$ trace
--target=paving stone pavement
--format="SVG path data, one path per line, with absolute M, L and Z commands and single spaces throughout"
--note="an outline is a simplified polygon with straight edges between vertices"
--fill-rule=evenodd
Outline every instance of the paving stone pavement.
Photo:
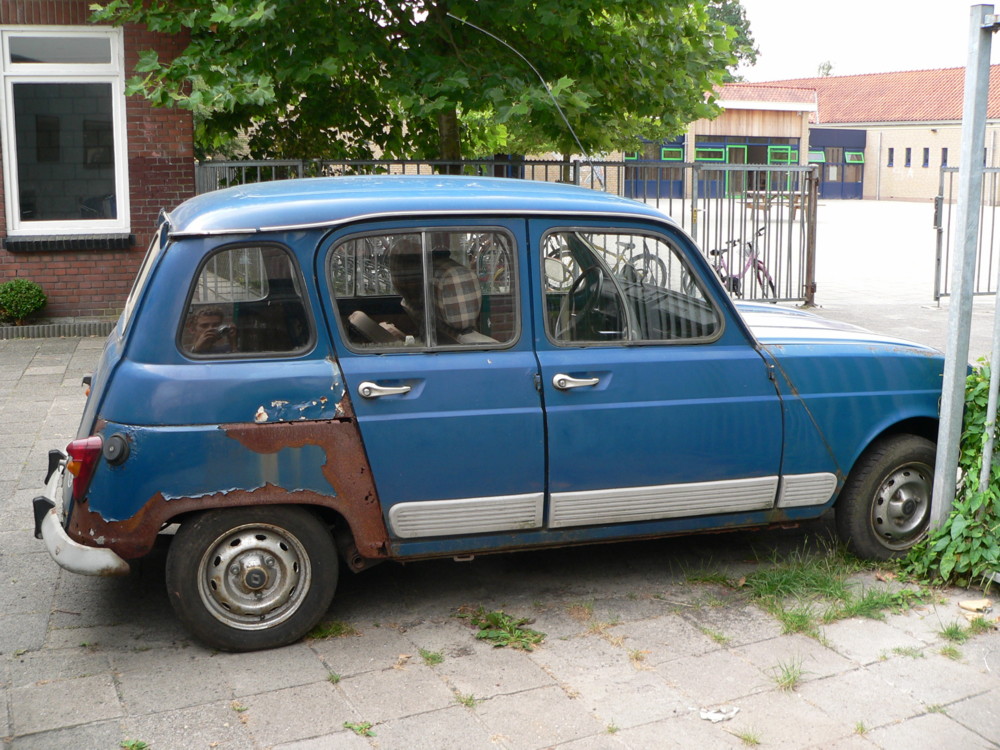
M 717 583 L 721 575 L 737 580 L 773 557 L 829 542 L 830 519 L 787 530 L 736 533 L 475 558 L 474 562 L 433 561 L 379 566 L 356 576 L 345 574 L 329 616 L 354 628 L 352 634 L 249 655 L 209 651 L 188 637 L 173 615 L 163 587 L 164 553 L 159 549 L 124 579 L 94 579 L 61 572 L 32 534 L 31 498 L 39 491 L 48 450 L 72 440 L 84 401 L 79 379 L 96 363 L 100 339 L 0 340 L 0 739 L 4 749 L 119 748 L 125 740 L 140 740 L 152 748 L 275 748 L 279 750 L 491 748 L 585 750 L 644 748 L 857 748 L 1000 748 L 1000 634 L 989 631 L 947 651 L 942 629 L 962 620 L 956 602 L 978 593 L 952 589 L 882 620 L 851 618 L 820 626 L 820 638 L 784 633 L 781 624 L 740 590 Z M 837 204 L 823 213 L 833 223 L 821 248 L 819 312 L 883 329 L 906 329 L 912 338 L 938 345 L 943 312 L 915 291 L 924 263 L 904 263 L 909 275 L 892 277 L 899 296 L 895 303 L 880 278 L 852 270 L 873 268 L 839 219 L 847 209 Z M 547 638 L 534 652 L 494 648 L 476 638 L 459 609 L 482 606 L 530 619 Z M 881 249 L 879 207 L 856 204 L 852 228 Z M 882 205 L 896 226 L 920 223 L 921 204 Z M 992 309 L 977 303 L 977 349 L 988 352 Z M 701 709 L 737 706 L 735 717 L 717 724 L 701 718 Z M 794 690 L 780 689 L 778 677 L 800 671 Z M 896 232 L 885 241 L 901 252 L 912 249 Z M 886 586 L 871 574 L 860 574 L 858 586 Z M 821 254 L 844 243 L 839 265 Z M 344 726 L 372 724 L 368 738 Z

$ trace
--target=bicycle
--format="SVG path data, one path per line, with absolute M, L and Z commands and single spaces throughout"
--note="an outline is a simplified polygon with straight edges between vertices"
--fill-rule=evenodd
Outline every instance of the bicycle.
M 614 243 L 622 250 L 616 251 L 590 241 L 590 237 L 582 236 L 588 246 L 602 253 L 612 272 L 620 275 L 626 267 L 634 271 L 635 277 L 640 283 L 663 287 L 667 282 L 667 268 L 662 259 L 648 248 L 644 238 L 642 253 L 630 254 L 636 250 L 635 241 L 618 241 Z M 562 236 L 550 235 L 546 242 L 545 255 L 546 273 L 550 286 L 555 289 L 567 289 L 580 273 L 576 263 Z
M 776 286 L 753 241 L 739 238 L 727 242 L 724 248 L 710 250 L 709 255 L 716 259 L 712 263 L 713 268 L 727 290 L 733 296 L 742 298 L 747 288 L 744 278 L 749 271 L 754 270 L 749 282 L 761 291 L 761 296 L 766 299 L 777 299 Z M 729 262 L 733 253 L 737 248 L 744 259 L 743 268 L 737 273 L 730 269 Z M 761 227 L 755 233 L 755 238 L 764 235 L 765 227 Z

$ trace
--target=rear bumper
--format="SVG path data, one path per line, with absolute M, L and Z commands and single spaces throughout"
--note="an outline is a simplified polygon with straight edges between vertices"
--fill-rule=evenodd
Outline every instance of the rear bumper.
M 65 468 L 63 461 L 57 467 L 50 467 L 44 494 L 34 498 L 33 503 L 35 518 L 35 535 L 43 540 L 52 559 L 65 569 L 78 574 L 100 576 L 117 576 L 129 574 L 130 565 L 110 549 L 86 546 L 70 538 L 64 529 L 57 501 Z

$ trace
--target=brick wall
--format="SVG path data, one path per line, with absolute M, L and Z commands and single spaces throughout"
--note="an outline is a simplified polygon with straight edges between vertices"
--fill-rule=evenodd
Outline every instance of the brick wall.
M 130 229 L 136 243 L 127 250 L 88 250 L 12 252 L 0 247 L 0 283 L 15 277 L 28 278 L 40 284 L 50 299 L 44 313 L 47 318 L 83 317 L 113 317 L 121 310 L 152 233 L 159 210 L 172 208 L 194 194 L 193 126 L 190 113 L 180 110 L 153 108 L 139 95 L 126 101 Z M 88 0 L 0 0 L 0 25 L 85 25 L 89 16 Z M 142 49 L 156 49 L 161 59 L 169 59 L 184 48 L 186 41 L 183 37 L 164 37 L 137 26 L 126 26 L 124 30 L 125 74 L 130 77 Z M 6 236 L 5 212 L 0 211 L 0 237 Z M 4 186 L 0 183 L 0 200 L 4 199 Z

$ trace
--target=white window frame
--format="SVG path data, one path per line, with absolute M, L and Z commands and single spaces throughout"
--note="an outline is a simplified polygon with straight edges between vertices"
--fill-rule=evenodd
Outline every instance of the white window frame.
M 11 26 L 0 28 L 0 118 L 3 122 L 2 141 L 4 193 L 8 237 L 94 235 L 95 234 L 121 234 L 130 232 L 130 214 L 127 135 L 124 86 L 124 50 L 122 30 L 110 27 L 48 26 Z M 71 219 L 44 221 L 22 221 L 13 111 L 13 86 L 18 83 L 68 83 L 108 83 L 112 90 L 112 121 L 114 144 L 116 219 Z M 11 63 L 10 42 L 11 37 L 103 37 L 110 41 L 110 63 L 89 64 Z

